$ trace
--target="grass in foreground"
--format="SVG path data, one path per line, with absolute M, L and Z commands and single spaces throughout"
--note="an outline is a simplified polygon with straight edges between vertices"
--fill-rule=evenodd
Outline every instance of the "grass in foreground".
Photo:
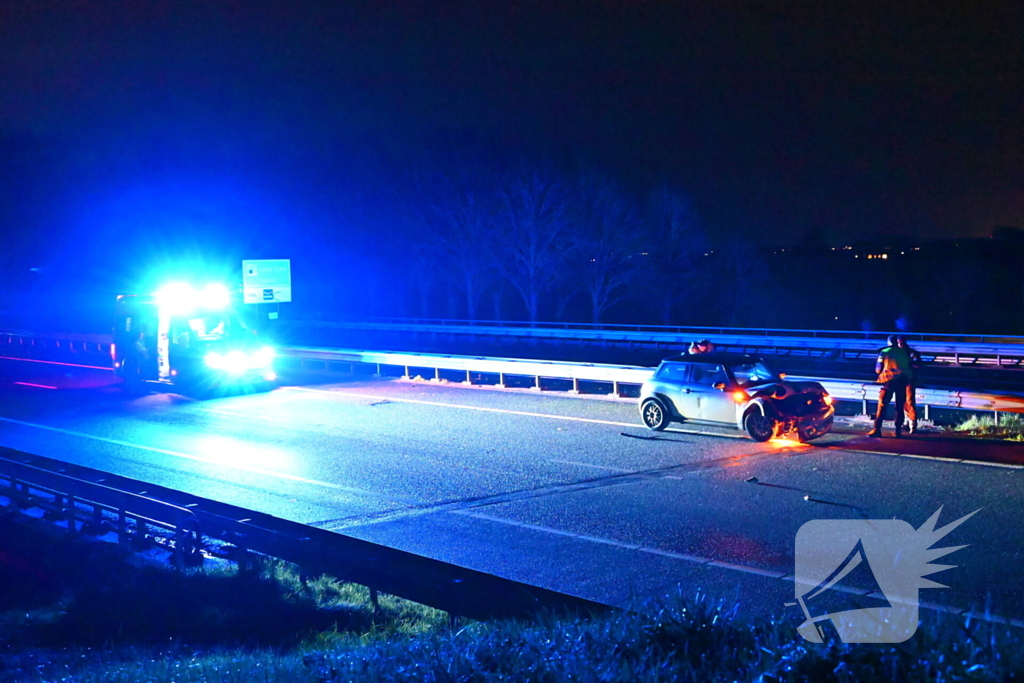
M 304 584 L 291 566 L 272 562 L 253 575 L 227 571 L 179 573 L 159 567 L 133 565 L 114 548 L 55 539 L 23 538 L 0 522 L 0 681 L 100 681 L 255 682 L 467 681 L 766 681 L 996 681 L 1024 677 L 1024 644 L 1020 630 L 925 612 L 921 629 L 909 642 L 898 645 L 846 645 L 834 640 L 819 646 L 802 641 L 789 621 L 747 624 L 734 619 L 731 607 L 699 596 L 673 599 L 640 613 L 625 612 L 602 618 L 561 618 L 551 615 L 533 622 L 451 623 L 444 613 L 383 595 L 379 611 L 372 609 L 366 589 L 323 577 Z
M 986 416 L 981 417 L 973 416 L 952 428 L 955 432 L 1014 441 L 1024 441 L 1024 418 L 1014 414 L 1004 414 L 1000 416 L 998 426 L 995 422 L 994 418 Z

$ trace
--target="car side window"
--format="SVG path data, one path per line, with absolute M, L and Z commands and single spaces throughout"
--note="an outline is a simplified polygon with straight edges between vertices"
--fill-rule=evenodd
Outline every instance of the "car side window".
M 687 381 L 689 365 L 682 363 L 666 363 L 662 365 L 657 374 L 656 379 L 668 381 L 681 382 Z
M 728 378 L 722 366 L 716 365 L 695 365 L 693 369 L 691 383 L 702 385 L 713 385 L 720 382 L 728 382 Z

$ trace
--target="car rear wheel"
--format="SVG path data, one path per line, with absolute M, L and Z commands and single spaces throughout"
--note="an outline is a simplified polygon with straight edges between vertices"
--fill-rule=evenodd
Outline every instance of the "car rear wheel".
M 771 439 L 775 434 L 777 427 L 777 421 L 770 417 L 755 410 L 748 413 L 744 421 L 745 430 L 754 441 L 761 442 L 765 442 Z
M 642 420 L 647 427 L 654 431 L 662 431 L 668 426 L 669 421 L 666 409 L 663 403 L 659 399 L 651 398 L 644 401 L 641 406 L 641 414 Z

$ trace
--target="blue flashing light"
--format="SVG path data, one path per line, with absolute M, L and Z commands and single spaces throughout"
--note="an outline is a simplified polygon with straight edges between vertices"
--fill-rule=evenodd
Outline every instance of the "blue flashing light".
M 230 295 L 227 287 L 221 284 L 209 284 L 199 294 L 199 305 L 205 308 L 213 310 L 219 310 L 227 307 L 230 303 Z
M 230 294 L 228 288 L 221 284 L 209 284 L 200 291 L 188 283 L 171 283 L 160 288 L 156 294 L 158 305 L 170 315 L 183 315 L 200 308 L 208 310 L 220 310 L 226 308 L 230 303 Z
M 196 291 L 192 286 L 184 283 L 173 283 L 162 286 L 156 293 L 157 304 L 171 315 L 179 315 L 187 313 L 195 308 L 197 299 Z

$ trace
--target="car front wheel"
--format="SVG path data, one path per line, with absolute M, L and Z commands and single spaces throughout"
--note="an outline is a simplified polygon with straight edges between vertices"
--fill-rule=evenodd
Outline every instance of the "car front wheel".
M 745 429 L 748 434 L 754 441 L 761 442 L 765 442 L 771 439 L 775 434 L 777 426 L 776 420 L 755 410 L 749 413 L 746 417 L 744 424 Z
M 654 431 L 662 431 L 668 426 L 669 422 L 666 409 L 663 403 L 657 399 L 651 398 L 644 401 L 641 406 L 641 414 L 642 420 L 647 427 Z

